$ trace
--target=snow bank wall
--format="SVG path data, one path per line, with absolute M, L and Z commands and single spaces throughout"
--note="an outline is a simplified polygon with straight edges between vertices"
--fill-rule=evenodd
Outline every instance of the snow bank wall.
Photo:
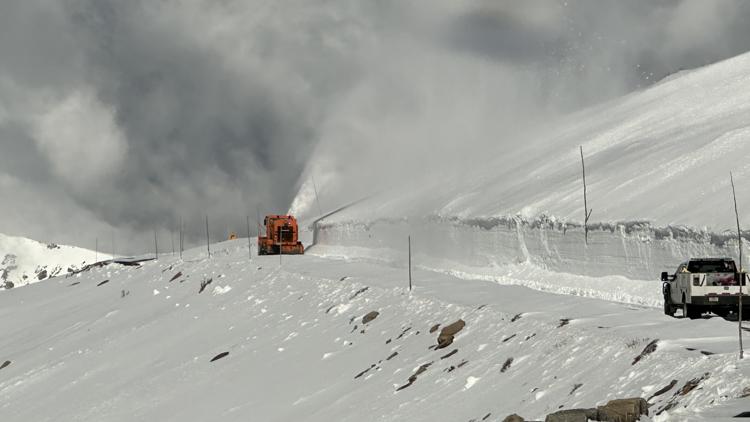
M 575 224 L 563 223 L 547 218 L 530 221 L 517 218 L 467 219 L 431 217 L 418 219 L 385 219 L 369 222 L 319 222 L 314 229 L 314 243 L 322 245 L 364 248 L 381 251 L 390 251 L 391 256 L 406 256 L 407 236 L 411 234 L 413 255 L 446 260 L 474 267 L 500 266 L 514 263 L 529 262 L 546 270 L 591 276 L 619 275 L 634 279 L 650 280 L 657 279 L 661 271 L 671 271 L 686 258 L 702 256 L 737 256 L 737 240 L 730 233 L 718 234 L 682 227 L 653 227 L 649 222 L 629 222 L 589 225 L 588 245 L 585 241 L 583 227 Z

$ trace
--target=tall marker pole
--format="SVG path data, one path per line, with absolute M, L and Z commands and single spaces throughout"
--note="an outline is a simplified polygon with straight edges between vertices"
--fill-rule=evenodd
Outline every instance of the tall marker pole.
M 182 259 L 183 251 L 183 225 L 182 218 L 180 215 L 179 220 L 179 245 L 180 259 Z
M 283 245 L 283 237 L 284 239 L 283 232 L 284 232 L 283 228 L 279 228 L 279 242 L 280 240 L 279 249 L 279 262 L 280 268 L 282 265 Z
M 210 246 L 209 227 L 208 224 L 208 219 L 207 214 L 205 218 L 207 245 L 208 256 L 209 258 L 211 257 Z
M 250 248 L 252 244 L 250 242 L 250 216 L 246 214 L 245 218 L 247 221 L 247 255 L 248 259 L 253 259 L 253 255 L 251 250 Z
M 744 273 L 742 269 L 742 240 L 738 212 L 735 189 L 732 173 L 730 171 L 730 179 L 732 188 L 738 235 L 739 263 L 739 280 L 738 313 L 739 352 L 739 359 L 743 359 L 744 355 L 742 335 L 742 298 L 743 294 L 742 289 L 742 285 L 745 280 Z
M 592 210 L 589 210 L 587 206 L 587 193 L 585 173 L 585 167 L 583 151 L 582 146 L 580 146 L 580 151 L 582 167 L 583 186 L 584 208 L 584 223 L 585 241 L 586 245 L 588 241 L 588 226 L 587 224 L 589 220 Z
M 408 262 L 409 282 L 409 289 L 411 292 L 412 288 L 412 275 L 411 254 L 411 238 L 412 237 L 408 236 Z

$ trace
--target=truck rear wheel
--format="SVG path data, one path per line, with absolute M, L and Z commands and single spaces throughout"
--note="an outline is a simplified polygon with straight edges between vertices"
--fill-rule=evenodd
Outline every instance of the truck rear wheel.
M 683 293 L 682 297 L 682 301 L 683 317 L 692 319 L 696 319 L 701 317 L 702 313 L 701 309 L 697 306 L 693 305 L 687 303 L 685 295 Z
M 688 316 L 688 307 L 689 305 L 687 304 L 685 295 L 683 293 L 682 298 L 682 308 L 683 318 L 687 318 Z
M 729 315 L 730 311 L 728 309 L 724 308 L 715 308 L 717 309 L 712 309 L 712 312 L 720 317 L 725 318 Z
M 702 315 L 702 311 L 699 307 L 687 303 L 683 303 L 683 316 L 692 319 L 697 319 L 701 317 Z
M 665 289 L 664 294 L 664 314 L 669 316 L 674 317 L 674 316 L 676 309 L 674 305 L 673 305 L 671 301 L 669 288 L 668 285 Z
M 702 313 L 703 313 L 701 308 L 695 306 L 691 306 L 688 310 L 688 317 L 691 319 L 698 319 L 702 317 Z

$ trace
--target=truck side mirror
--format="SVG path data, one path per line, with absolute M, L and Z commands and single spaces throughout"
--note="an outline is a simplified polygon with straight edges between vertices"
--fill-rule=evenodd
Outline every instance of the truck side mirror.
M 661 281 L 668 281 L 669 277 L 668 271 L 667 273 L 666 271 L 661 273 Z

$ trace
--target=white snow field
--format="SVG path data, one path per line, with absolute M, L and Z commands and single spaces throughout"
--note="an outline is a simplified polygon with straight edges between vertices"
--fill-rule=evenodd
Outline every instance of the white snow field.
M 76 247 L 61 245 L 41 243 L 27 238 L 10 236 L 0 234 L 0 289 L 3 289 L 6 281 L 12 282 L 16 287 L 36 282 L 62 274 L 66 274 L 69 268 L 74 271 L 88 264 L 94 263 L 96 256 L 94 251 Z
M 737 324 L 716 317 L 693 320 L 665 317 L 658 308 L 557 294 L 415 269 L 413 292 L 408 292 L 405 268 L 384 262 L 320 258 L 322 248 L 315 246 L 304 256 L 247 257 L 246 239 L 213 245 L 210 260 L 203 250 L 188 250 L 183 260 L 166 255 L 137 267 L 107 266 L 0 293 L 0 421 L 11 421 L 499 421 L 512 412 L 536 421 L 559 409 L 594 406 L 615 398 L 645 397 L 651 405 L 649 420 L 720 420 L 750 409 L 750 360 L 737 361 Z M 441 328 L 461 319 L 466 324 L 449 346 L 434 351 Z M 379 314 L 365 325 L 362 318 L 373 311 Z M 635 359 L 653 344 L 656 350 Z
M 616 275 L 651 281 L 663 270 L 672 271 L 689 256 L 737 256 L 736 231 L 729 172 L 734 171 L 741 223 L 750 225 L 750 163 L 745 159 L 750 153 L 750 53 L 715 64 L 673 75 L 649 88 L 566 117 L 530 135 L 520 148 L 505 149 L 500 140 L 496 151 L 483 150 L 472 169 L 461 168 L 461 173 L 434 172 L 406 181 L 398 188 L 382 191 L 318 222 L 316 243 L 346 249 L 359 248 L 360 257 L 370 251 L 377 260 L 388 254 L 403 255 L 409 233 L 417 246 L 416 251 L 432 258 L 448 271 L 461 265 L 466 273 L 504 277 L 516 263 L 527 263 L 544 270 L 597 277 Z M 340 182 L 347 175 L 326 173 L 318 168 L 317 180 L 333 182 L 319 186 L 321 203 L 334 200 L 344 203 L 363 194 Z M 311 223 L 317 210 L 312 183 L 304 183 L 290 211 Z M 592 211 L 588 246 L 583 240 L 583 202 L 579 145 L 585 150 L 589 207 Z M 316 157 L 311 163 L 331 161 L 329 157 Z M 609 286 L 599 289 L 609 295 Z M 429 150 L 422 159 L 429 161 Z

